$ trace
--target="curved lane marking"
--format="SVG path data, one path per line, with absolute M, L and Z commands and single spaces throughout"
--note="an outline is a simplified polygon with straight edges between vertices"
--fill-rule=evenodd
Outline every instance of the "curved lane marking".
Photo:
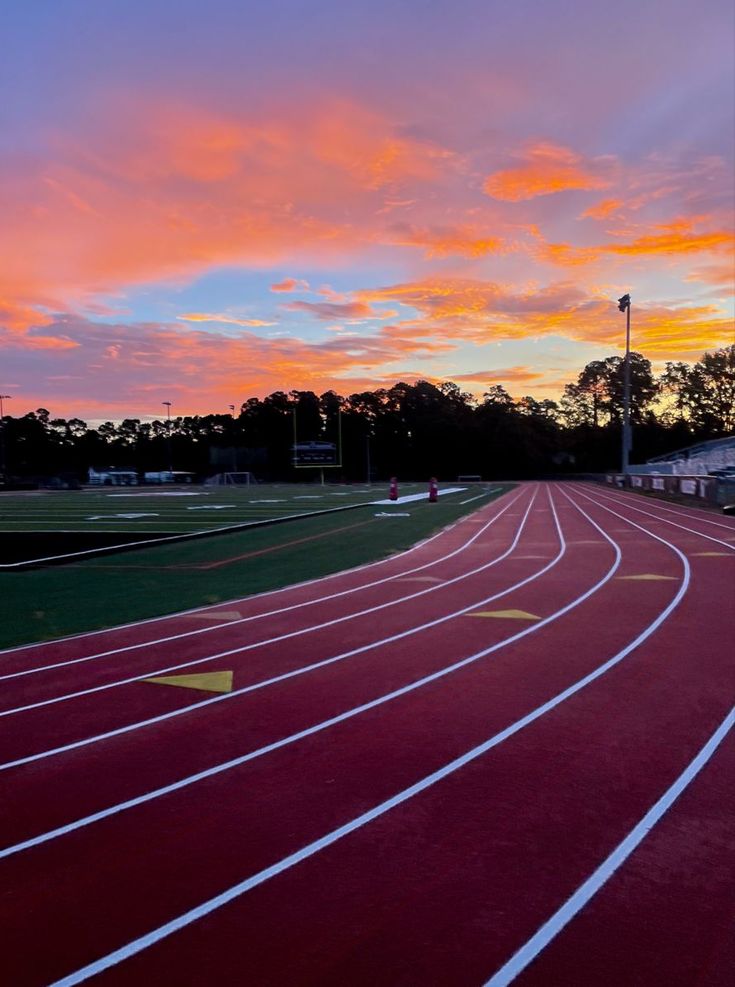
M 728 714 L 696 756 L 637 824 L 588 878 L 538 930 L 486 983 L 483 987 L 506 987 L 539 955 L 605 884 L 640 844 L 712 757 L 735 724 L 735 707 Z
M 80 664 L 106 657 L 217 631 L 230 627 L 289 612 L 325 602 L 393 581 L 442 563 L 465 551 L 512 506 L 519 500 L 523 493 L 519 493 L 510 503 L 487 522 L 471 537 L 456 549 L 446 555 L 400 574 L 390 576 L 320 597 L 273 610 L 226 621 L 215 626 L 206 626 L 159 638 L 127 645 L 90 655 L 0 675 L 0 681 L 23 677 L 58 668 Z M 215 618 L 216 612 L 211 608 L 202 608 L 192 611 L 184 611 L 179 616 L 202 614 L 202 610 L 212 610 L 205 616 Z M 359 570 L 356 569 L 333 575 L 345 575 Z M 391 559 L 385 559 L 367 566 L 378 565 Z M 538 486 L 532 496 L 532 503 L 538 492 Z M 416 545 L 409 549 L 406 554 L 420 546 Z M 244 600 L 256 599 L 255 595 Z M 221 603 L 217 607 L 226 605 Z M 401 557 L 397 555 L 393 559 Z M 286 587 L 292 589 L 298 587 Z
M 620 652 L 586 676 L 499 733 L 384 801 L 316 840 L 151 931 L 60 979 L 49 987 L 72 987 L 126 960 L 195 922 L 283 872 L 311 857 L 414 797 L 483 755 L 539 718 L 606 673 L 651 635 L 675 609 L 688 588 L 691 573 L 686 558 L 676 547 L 630 521 L 645 533 L 669 546 L 683 560 L 684 576 L 676 596 L 651 624 Z M 518 637 L 535 631 L 557 616 L 522 631 Z M 602 530 L 576 503 L 577 508 L 613 544 L 612 540 Z M 564 610 L 571 609 L 597 589 L 602 582 Z M 618 556 L 615 569 L 620 562 L 620 549 L 616 546 Z
M 350 651 L 342 653 L 306 666 L 301 666 L 279 675 L 254 683 L 231 692 L 182 707 L 98 735 L 1 764 L 0 771 L 30 763 L 42 758 L 58 754 L 129 732 L 133 730 L 164 721 L 218 701 L 229 699 L 252 692 L 327 666 L 407 637 L 462 615 L 474 607 L 498 599 L 536 579 L 557 564 L 566 551 L 566 543 L 562 542 L 556 557 L 539 571 L 502 591 L 466 607 L 423 624 L 417 625 L 380 640 L 369 642 Z M 523 529 L 523 523 L 517 533 L 514 541 L 516 545 Z M 145 681 L 149 676 L 143 676 L 133 681 Z M 512 545 L 506 554 L 514 550 Z
M 113 626 L 42 641 L 37 641 L 0 650 L 0 657 L 33 648 L 40 648 L 95 636 L 109 634 L 134 627 L 177 619 L 187 615 L 226 606 L 238 604 L 314 585 L 400 559 L 439 538 L 454 526 L 453 522 L 407 549 L 382 559 L 362 564 L 354 567 L 278 588 L 197 607 Z M 505 494 L 501 494 L 492 504 L 499 503 Z M 518 497 L 524 492 L 521 486 Z M 154 642 L 144 642 L 149 645 Z
M 535 492 L 511 545 L 506 551 L 491 561 L 444 582 L 360 611 L 356 611 L 327 621 L 217 653 L 191 659 L 180 663 L 122 679 L 13 708 L 0 711 L 0 718 L 10 716 L 88 695 L 94 694 L 156 676 L 165 675 L 183 668 L 202 664 L 235 654 L 239 654 L 330 627 L 374 613 L 384 609 L 404 603 L 447 587 L 493 567 L 510 555 L 515 547 L 534 503 L 536 496 Z M 375 642 L 371 647 L 384 642 Z
M 674 526 L 697 536 L 717 543 L 735 551 L 735 545 L 683 525 L 665 518 L 658 517 L 658 516 L 633 505 L 626 500 L 622 501 L 595 490 L 598 496 L 615 504 L 648 516 L 659 522 L 668 524 Z M 582 491 L 575 489 L 575 491 L 585 496 Z

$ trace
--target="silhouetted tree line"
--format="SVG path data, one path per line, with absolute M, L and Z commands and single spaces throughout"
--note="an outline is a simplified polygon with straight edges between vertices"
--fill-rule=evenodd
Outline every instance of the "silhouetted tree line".
M 90 427 L 81 419 L 52 418 L 46 409 L 2 419 L 2 449 L 6 475 L 20 477 L 74 474 L 85 480 L 88 467 L 121 466 L 139 471 L 168 469 L 169 441 L 173 468 L 203 475 L 226 470 L 251 470 L 259 479 L 308 479 L 316 474 L 293 470 L 291 463 L 295 413 L 299 441 L 316 440 L 337 442 L 341 430 L 343 467 L 330 471 L 333 479 L 364 480 L 369 467 L 373 478 L 437 476 L 449 480 L 460 474 L 478 474 L 488 479 L 602 471 L 619 465 L 623 388 L 623 358 L 615 356 L 587 364 L 558 402 L 525 396 L 515 401 L 501 385 L 491 386 L 478 400 L 451 381 L 437 385 L 423 381 L 342 396 L 330 390 L 320 396 L 310 391 L 276 391 L 263 399 L 251 398 L 243 402 L 238 417 L 220 414 L 175 417 L 168 421 L 128 419 Z M 735 349 L 735 345 L 706 354 L 694 365 L 671 361 L 657 378 L 648 359 L 637 353 L 631 354 L 633 461 L 641 461 L 692 443 L 731 434 L 735 429 Z

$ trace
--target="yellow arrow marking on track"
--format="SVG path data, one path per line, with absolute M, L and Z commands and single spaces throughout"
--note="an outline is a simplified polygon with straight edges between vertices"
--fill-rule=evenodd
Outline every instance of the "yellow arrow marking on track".
M 677 581 L 677 577 L 658 574 L 645 573 L 643 574 L 639 574 L 616 577 L 621 580 L 650 581 L 657 581 L 668 580 Z
M 466 614 L 464 616 L 477 617 L 500 618 L 508 619 L 531 620 L 538 620 L 541 618 L 525 611 L 512 609 L 511 610 L 489 611 L 483 611 Z
M 151 683 L 182 687 L 211 692 L 226 693 L 232 691 L 233 677 L 233 671 L 218 671 L 216 672 L 187 674 L 148 678 L 141 681 Z
M 225 611 L 227 612 L 204 613 L 193 613 L 186 615 L 193 619 L 218 620 L 223 620 L 238 619 L 242 617 L 241 613 L 237 611 Z

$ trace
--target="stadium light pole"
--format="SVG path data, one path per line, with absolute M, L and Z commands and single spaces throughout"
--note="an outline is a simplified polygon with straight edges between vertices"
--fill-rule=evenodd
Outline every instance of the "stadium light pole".
M 171 401 L 163 401 L 162 404 L 167 407 L 167 451 L 168 455 L 169 477 L 170 481 L 173 482 L 172 454 L 171 445 L 171 413 L 170 411 L 172 403 Z
M 4 394 L 0 394 L 0 476 L 3 476 L 5 472 L 6 461 L 5 454 L 5 433 L 4 412 L 3 401 L 12 398 L 12 395 Z
M 233 454 L 232 458 L 233 462 L 233 472 L 237 473 L 237 453 L 236 438 L 234 434 L 234 428 L 233 430 Z M 232 414 L 233 422 L 235 419 L 235 404 L 231 404 L 228 406 Z
M 631 445 L 630 438 L 630 401 L 631 379 L 630 352 L 630 333 L 631 299 L 630 294 L 626 294 L 617 300 L 619 311 L 626 313 L 626 341 L 624 367 L 623 423 L 622 434 L 622 471 L 624 478 L 627 474 L 629 469 L 629 457 Z

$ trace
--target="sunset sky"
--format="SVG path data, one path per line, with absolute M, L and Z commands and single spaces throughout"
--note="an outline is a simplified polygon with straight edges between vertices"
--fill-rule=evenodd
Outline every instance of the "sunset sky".
M 733 339 L 733 16 L 731 0 L 586 0 L 268 0 L 29 0 L 4 5 L 0 27 L 0 392 L 13 396 L 5 411 L 18 415 L 42 406 L 58 416 L 95 420 L 161 417 L 163 399 L 172 401 L 172 414 L 220 412 L 254 395 L 295 388 L 348 393 L 418 378 L 455 381 L 476 394 L 499 382 L 515 396 L 555 397 L 587 361 L 620 352 L 625 322 L 614 299 L 631 292 L 634 345 L 660 368 L 665 360 L 690 360 Z

